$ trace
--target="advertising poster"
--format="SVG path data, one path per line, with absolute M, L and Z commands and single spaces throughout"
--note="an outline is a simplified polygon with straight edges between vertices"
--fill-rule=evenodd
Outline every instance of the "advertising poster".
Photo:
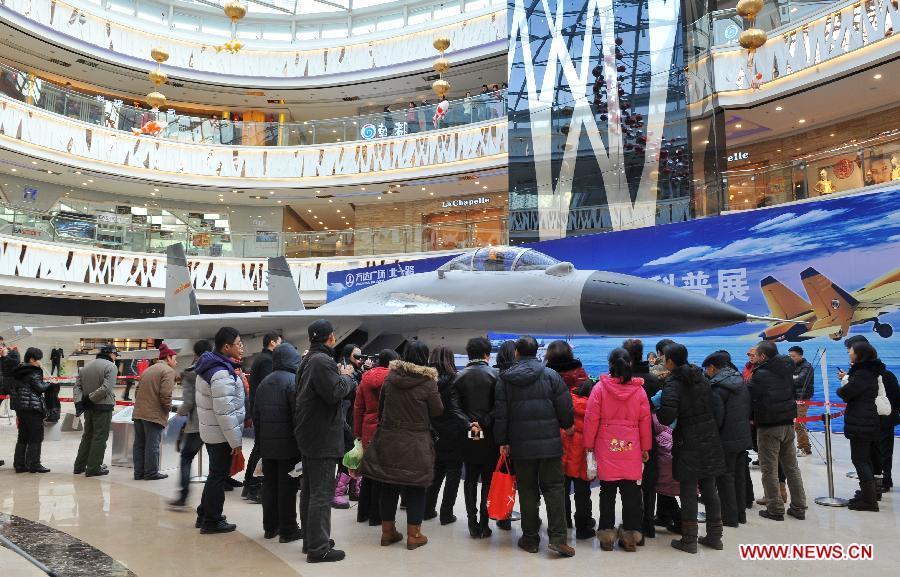
M 829 198 L 796 205 L 755 210 L 661 226 L 574 237 L 532 244 L 532 248 L 584 270 L 597 269 L 644 277 L 719 299 L 754 315 L 782 318 L 797 321 L 792 323 L 745 323 L 707 333 L 667 335 L 687 345 L 692 362 L 699 364 L 710 352 L 727 349 L 740 369 L 745 363 L 747 350 L 762 338 L 775 340 L 782 354 L 795 343 L 803 347 L 806 359 L 816 365 L 815 400 L 824 400 L 820 362 L 824 352 L 832 395 L 838 384 L 834 376 L 836 369 L 849 367 L 842 341 L 849 335 L 866 335 L 890 370 L 900 371 L 900 240 L 900 191 L 887 191 L 843 198 Z M 329 301 L 399 275 L 433 271 L 452 257 L 446 256 L 383 266 L 329 273 Z M 606 370 L 607 353 L 621 343 L 622 338 L 576 337 L 569 341 L 593 378 Z M 662 336 L 633 335 L 644 339 L 647 353 Z M 539 335 L 545 343 L 558 335 Z M 843 423 L 838 419 L 834 428 L 840 432 Z M 491 335 L 491 339 L 500 340 L 506 335 Z M 811 416 L 822 411 L 810 408 Z M 810 423 L 812 430 L 822 423 Z

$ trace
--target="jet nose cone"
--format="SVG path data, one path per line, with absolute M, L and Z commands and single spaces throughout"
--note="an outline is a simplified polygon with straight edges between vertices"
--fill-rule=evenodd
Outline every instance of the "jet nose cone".
M 581 314 L 585 328 L 591 333 L 612 336 L 645 335 L 672 335 L 723 327 L 745 322 L 747 314 L 735 307 L 698 293 L 633 276 L 597 271 L 586 280 L 582 293 Z

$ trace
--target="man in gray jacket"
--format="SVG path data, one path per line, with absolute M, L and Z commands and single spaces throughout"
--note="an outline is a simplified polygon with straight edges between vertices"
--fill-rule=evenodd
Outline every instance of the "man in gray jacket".
M 115 362 L 118 354 L 117 349 L 111 345 L 104 345 L 94 360 L 79 370 L 73 390 L 76 414 L 84 416 L 84 429 L 74 465 L 74 474 L 85 473 L 87 477 L 107 475 L 109 471 L 102 463 L 110 430 L 111 420 L 116 401 L 114 389 L 118 372 Z
M 333 548 L 334 544 L 330 539 L 331 521 L 331 501 L 334 494 L 336 467 L 344 452 L 344 415 L 341 402 L 356 386 L 351 365 L 341 365 L 340 370 L 334 359 L 333 349 L 336 339 L 332 325 L 327 320 L 317 320 L 308 327 L 310 348 L 300 365 L 297 375 L 297 395 L 294 410 L 294 434 L 301 453 L 304 471 L 302 482 L 300 504 L 301 526 L 304 533 L 304 551 L 307 555 L 307 561 L 312 563 L 341 561 L 345 556 L 344 552 Z
M 185 507 L 189 491 L 192 463 L 194 458 L 203 446 L 199 431 L 199 419 L 197 413 L 195 396 L 197 375 L 194 366 L 202 355 L 212 350 L 212 344 L 207 340 L 199 340 L 194 345 L 194 360 L 192 366 L 181 374 L 182 403 L 177 412 L 178 415 L 188 417 L 184 426 L 180 452 L 180 496 L 168 504 L 175 509 Z
M 200 437 L 205 444 L 209 458 L 209 470 L 200 505 L 197 510 L 197 525 L 203 534 L 232 532 L 236 529 L 236 525 L 227 523 L 223 514 L 225 484 L 229 476 L 232 458 L 242 452 L 243 424 L 245 417 L 245 407 L 243 381 L 237 373 L 236 359 L 243 358 L 243 344 L 237 330 L 231 327 L 221 327 L 215 337 L 215 350 L 202 354 L 193 367 L 196 374 L 196 388 L 195 395 Z

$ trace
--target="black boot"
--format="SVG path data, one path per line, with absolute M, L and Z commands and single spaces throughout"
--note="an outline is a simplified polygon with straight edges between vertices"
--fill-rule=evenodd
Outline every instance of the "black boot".
M 696 520 L 682 520 L 681 526 L 682 534 L 682 538 L 678 540 L 673 539 L 671 542 L 672 547 L 688 553 L 697 554 L 698 532 L 698 525 Z
M 463 490 L 467 516 L 469 533 L 472 538 L 482 538 L 481 526 L 478 520 L 478 484 L 466 481 Z
M 860 511 L 879 512 L 875 481 L 872 481 L 860 481 L 860 499 L 848 504 L 848 509 L 856 511 Z
M 707 547 L 718 550 L 723 550 L 724 546 L 722 541 L 723 529 L 723 522 L 720 520 L 715 521 L 707 520 L 706 525 L 706 535 L 698 539 L 699 543 Z
M 27 446 L 23 443 L 16 443 L 15 448 L 13 466 L 16 473 L 23 473 L 28 471 L 26 463 L 26 452 Z
M 45 467 L 41 463 L 42 443 L 32 443 L 28 445 L 26 452 L 26 464 L 29 472 L 34 473 L 47 473 L 51 470 Z

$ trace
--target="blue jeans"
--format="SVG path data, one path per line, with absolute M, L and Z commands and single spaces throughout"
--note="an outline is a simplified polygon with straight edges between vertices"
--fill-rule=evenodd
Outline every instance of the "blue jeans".
M 159 472 L 161 438 L 164 427 L 156 423 L 139 419 L 134 419 L 135 435 L 133 447 L 134 478 L 138 480 L 153 476 Z

